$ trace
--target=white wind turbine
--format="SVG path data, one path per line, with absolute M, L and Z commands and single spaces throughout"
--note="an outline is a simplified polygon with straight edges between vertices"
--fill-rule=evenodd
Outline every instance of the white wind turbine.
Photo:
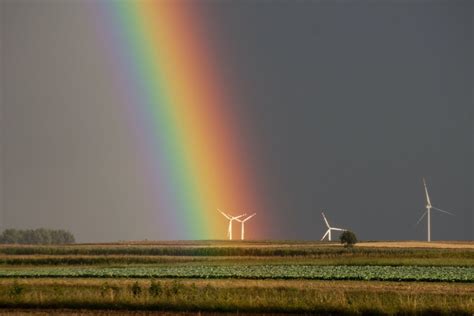
M 325 216 L 324 212 L 322 212 L 322 215 L 325 222 L 328 228 L 328 229 L 324 235 L 321 239 L 321 241 L 324 240 L 325 237 L 328 236 L 328 241 L 331 241 L 331 232 L 332 230 L 337 231 L 346 231 L 346 229 L 337 228 L 333 227 L 330 226 Z
M 238 216 L 231 216 L 223 212 L 219 209 L 216 209 L 229 220 L 228 232 L 227 235 L 229 238 L 229 240 L 232 240 L 232 222 L 235 220 L 237 220 L 242 217 L 246 215 L 247 214 L 243 214 Z
M 444 210 L 432 206 L 430 200 L 426 183 L 425 179 L 423 177 L 423 182 L 425 191 L 426 199 L 426 211 L 425 211 L 417 222 L 416 225 L 418 225 L 423 218 L 427 215 L 427 241 L 430 242 L 431 240 L 431 209 L 434 209 L 440 212 L 442 212 L 450 215 L 454 215 L 454 214 Z
M 246 218 L 242 220 L 240 219 L 236 219 L 237 221 L 241 223 L 241 240 L 244 240 L 244 236 L 245 232 L 244 227 L 245 222 L 247 221 L 256 215 L 256 213 L 253 214 Z

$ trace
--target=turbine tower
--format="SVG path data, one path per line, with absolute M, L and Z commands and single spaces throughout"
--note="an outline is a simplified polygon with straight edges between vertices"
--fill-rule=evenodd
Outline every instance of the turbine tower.
M 330 226 L 325 216 L 324 212 L 322 212 L 322 215 L 328 229 L 321 239 L 321 241 L 324 240 L 325 237 L 328 236 L 328 241 L 331 241 L 331 232 L 332 230 L 337 231 L 346 231 L 346 229 L 337 228 L 333 227 Z
M 237 221 L 241 223 L 241 240 L 244 240 L 244 236 L 245 232 L 244 227 L 245 222 L 247 221 L 256 215 L 256 213 L 253 214 L 246 218 L 242 220 L 240 219 L 236 219 Z
M 431 243 L 431 209 L 434 209 L 440 212 L 442 212 L 450 215 L 454 215 L 454 214 L 436 207 L 432 206 L 428 192 L 427 185 L 425 179 L 423 177 L 423 181 L 426 198 L 426 211 L 425 211 L 417 222 L 416 225 L 427 215 L 427 241 Z
M 227 235 L 229 238 L 229 240 L 232 240 L 232 222 L 235 220 L 237 220 L 242 217 L 246 215 L 247 214 L 243 214 L 238 216 L 231 216 L 223 212 L 219 209 L 217 209 L 219 212 L 229 220 L 228 232 Z

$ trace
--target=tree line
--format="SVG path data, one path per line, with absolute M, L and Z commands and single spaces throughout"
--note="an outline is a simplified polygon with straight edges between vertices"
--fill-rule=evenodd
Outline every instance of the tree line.
M 4 230 L 0 236 L 0 244 L 70 244 L 75 243 L 75 239 L 73 234 L 65 230 L 56 230 L 50 229 L 40 228 L 38 229 L 28 229 L 24 230 L 16 229 L 8 229 Z

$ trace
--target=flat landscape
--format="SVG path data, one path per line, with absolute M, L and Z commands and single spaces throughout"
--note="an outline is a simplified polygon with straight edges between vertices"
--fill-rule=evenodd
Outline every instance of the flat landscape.
M 30 312 L 38 314 L 56 312 L 71 314 L 79 313 L 110 314 L 158 312 L 163 313 L 266 313 L 349 314 L 373 313 L 378 314 L 451 314 L 472 315 L 474 311 L 474 244 L 470 242 L 365 242 L 348 249 L 337 243 L 283 241 L 277 242 L 180 241 L 176 242 L 134 242 L 103 244 L 81 244 L 62 246 L 0 246 L 0 306 L 6 314 Z

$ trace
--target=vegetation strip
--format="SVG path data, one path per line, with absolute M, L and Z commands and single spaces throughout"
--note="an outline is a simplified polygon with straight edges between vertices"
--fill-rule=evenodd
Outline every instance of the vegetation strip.
M 277 312 L 323 314 L 410 314 L 423 315 L 442 314 L 471 315 L 474 310 L 474 304 L 471 293 L 457 292 L 467 285 L 449 284 L 441 286 L 449 290 L 426 293 L 422 290 L 407 291 L 408 283 L 398 285 L 406 290 L 400 290 L 390 284 L 386 287 L 367 289 L 361 281 L 359 287 L 334 287 L 332 280 L 328 286 L 305 286 L 293 287 L 276 285 L 271 281 L 255 286 L 255 280 L 241 280 L 238 287 L 231 283 L 221 286 L 216 286 L 217 280 L 183 282 L 174 280 L 112 280 L 106 279 L 101 282 L 97 279 L 92 283 L 77 282 L 70 279 L 67 283 L 60 281 L 44 284 L 39 284 L 33 280 L 12 280 L 8 283 L 3 280 L 0 289 L 0 308 L 51 308 L 137 310 L 202 311 Z M 305 280 L 300 282 L 310 284 L 314 282 Z M 315 281 L 322 285 L 327 281 Z
M 198 265 L 213 265 L 246 264 L 256 265 L 261 264 L 287 264 L 298 265 L 302 264 L 311 265 L 377 265 L 400 266 L 474 266 L 474 260 L 467 258 L 415 258 L 370 257 L 356 256 L 345 256 L 325 258 L 307 256 L 291 257 L 285 257 L 271 256 L 267 257 L 215 256 L 206 257 L 202 256 L 198 257 L 188 256 L 152 256 L 120 255 L 106 256 L 64 255 L 0 255 L 0 266 L 43 266 L 54 265 L 58 266 L 62 265 L 66 266 L 107 265 L 123 266 L 132 265 L 164 265 L 175 264 Z
M 474 267 L 447 267 L 401 266 L 397 267 L 387 266 L 327 266 L 305 265 L 221 265 L 217 266 L 203 265 L 188 266 L 180 265 L 176 266 L 134 267 L 117 268 L 95 267 L 86 268 L 80 267 L 43 267 L 16 269 L 0 269 L 0 277 L 15 278 L 73 277 L 84 278 L 96 278 L 110 277 L 125 278 L 230 278 L 247 279 L 303 279 L 336 280 L 374 280 L 397 281 L 474 282 Z
M 51 246 L 0 246 L 0 254 L 7 255 L 70 255 L 101 256 L 122 255 L 145 256 L 189 256 L 202 257 L 225 256 L 266 257 L 274 256 L 283 257 L 294 257 L 337 258 L 341 257 L 390 258 L 462 258 L 474 260 L 474 250 L 470 249 L 398 248 L 385 248 L 361 247 L 345 248 L 338 246 L 328 246 L 317 243 L 311 244 L 288 244 L 268 243 L 268 247 L 249 244 L 238 246 L 213 246 L 205 244 L 198 246 L 182 246 L 166 245 L 154 246 L 132 245 L 101 245 L 95 246 L 91 245 Z
M 149 286 L 151 282 L 157 282 L 163 285 L 170 284 L 177 281 L 181 284 L 190 286 L 194 284 L 199 287 L 213 286 L 217 288 L 239 288 L 252 287 L 275 288 L 312 289 L 323 290 L 364 290 L 368 292 L 379 291 L 389 291 L 401 293 L 420 293 L 449 294 L 456 295 L 460 293 L 472 296 L 474 295 L 474 287 L 471 283 L 449 282 L 425 282 L 379 281 L 332 280 L 280 279 L 185 279 L 161 278 L 159 279 L 139 278 L 0 278 L 0 288 L 5 287 L 10 287 L 16 284 L 20 285 L 44 287 L 65 286 L 75 287 L 80 286 L 102 286 L 106 284 L 110 286 L 130 286 L 137 282 L 140 286 L 145 287 Z

